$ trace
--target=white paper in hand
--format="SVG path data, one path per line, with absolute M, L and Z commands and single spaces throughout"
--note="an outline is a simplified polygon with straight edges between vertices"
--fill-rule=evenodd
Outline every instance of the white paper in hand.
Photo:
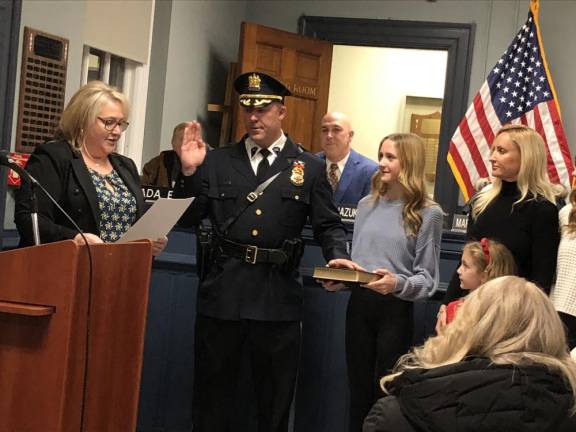
M 116 243 L 123 243 L 136 240 L 148 239 L 153 240 L 165 237 L 173 227 L 194 199 L 192 196 L 191 198 L 177 199 L 159 198 L 148 210 Z

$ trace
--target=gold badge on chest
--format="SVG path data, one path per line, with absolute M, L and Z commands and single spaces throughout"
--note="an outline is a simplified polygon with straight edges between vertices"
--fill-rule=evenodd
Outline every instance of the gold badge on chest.
M 296 186 L 301 186 L 304 184 L 305 162 L 299 160 L 293 161 L 293 164 L 290 179 L 291 183 Z

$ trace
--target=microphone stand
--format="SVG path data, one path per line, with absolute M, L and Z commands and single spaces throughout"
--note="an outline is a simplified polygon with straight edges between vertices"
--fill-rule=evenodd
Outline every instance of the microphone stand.
M 38 218 L 38 206 L 35 188 L 36 184 L 36 180 L 30 177 L 30 188 L 31 196 L 30 194 L 31 214 L 31 218 L 32 228 L 34 243 L 36 246 L 41 244 L 40 240 L 40 236 Z

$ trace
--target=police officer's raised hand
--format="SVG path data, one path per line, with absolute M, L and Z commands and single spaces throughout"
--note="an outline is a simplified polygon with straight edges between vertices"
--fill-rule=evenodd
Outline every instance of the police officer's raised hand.
M 182 145 L 176 150 L 181 162 L 182 169 L 182 173 L 186 176 L 192 175 L 203 162 L 206 155 L 207 147 L 202 138 L 202 129 L 200 123 L 196 121 L 193 121 L 188 123 L 183 132 Z

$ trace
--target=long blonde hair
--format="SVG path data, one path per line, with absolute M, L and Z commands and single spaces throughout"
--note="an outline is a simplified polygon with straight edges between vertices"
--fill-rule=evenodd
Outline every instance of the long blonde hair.
M 562 376 L 570 386 L 575 399 L 573 410 L 576 411 L 576 363 L 571 358 L 566 345 L 566 337 L 562 323 L 553 305 L 547 296 L 533 283 L 517 276 L 505 276 L 491 280 L 469 294 L 456 315 L 454 321 L 436 336 L 429 338 L 422 346 L 415 348 L 399 360 L 394 373 L 381 379 L 381 386 L 386 392 L 386 385 L 403 371 L 414 368 L 422 368 L 429 369 L 459 362 L 469 356 L 488 357 L 494 364 L 523 366 L 534 365 L 543 365 Z
M 396 133 L 385 136 L 380 142 L 379 149 L 380 149 L 384 141 L 389 140 L 394 143 L 401 169 L 399 174 L 398 181 L 404 188 L 405 203 L 402 212 L 404 227 L 407 235 L 412 236 L 416 236 L 420 229 L 423 221 L 421 213 L 422 208 L 437 204 L 430 200 L 426 195 L 424 179 L 425 163 L 425 146 L 423 141 L 418 135 L 410 133 Z M 387 185 L 381 181 L 382 174 L 377 170 L 371 179 L 371 195 L 376 205 L 381 196 L 385 195 L 387 189 Z
M 118 90 L 100 81 L 91 81 L 76 92 L 69 101 L 63 112 L 55 135 L 58 138 L 64 139 L 77 149 L 81 148 L 84 132 L 95 120 L 103 104 L 108 101 L 118 102 L 121 106 L 125 119 L 129 117 L 129 103 L 126 97 Z
M 481 241 L 474 241 L 466 243 L 463 250 L 469 253 L 472 259 L 474 267 L 480 272 L 485 272 L 487 281 L 501 276 L 517 274 L 517 268 L 515 260 L 509 249 L 500 242 L 482 237 Z
M 557 193 L 554 187 L 549 181 L 547 175 L 547 157 L 543 139 L 535 130 L 520 124 L 511 124 L 503 126 L 496 136 L 506 133 L 519 150 L 520 154 L 520 169 L 518 174 L 517 185 L 520 192 L 520 198 L 513 204 L 515 205 L 523 201 L 543 197 L 554 204 Z M 491 187 L 484 188 L 473 202 L 472 209 L 472 216 L 476 219 L 501 192 L 502 182 L 501 178 L 494 178 Z

